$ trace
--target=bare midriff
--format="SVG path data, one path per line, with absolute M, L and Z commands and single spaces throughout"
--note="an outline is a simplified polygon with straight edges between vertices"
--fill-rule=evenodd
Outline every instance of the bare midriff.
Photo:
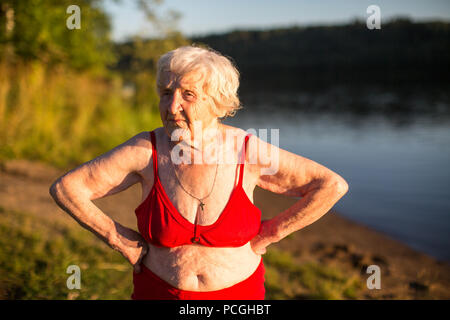
M 149 251 L 142 263 L 155 274 L 163 280 L 174 287 L 182 290 L 193 291 L 212 291 L 224 289 L 240 282 L 251 276 L 257 268 L 261 260 L 261 255 L 256 254 L 251 248 L 249 243 L 239 247 L 209 247 L 195 244 L 185 245 L 173 248 L 159 247 L 149 243 Z

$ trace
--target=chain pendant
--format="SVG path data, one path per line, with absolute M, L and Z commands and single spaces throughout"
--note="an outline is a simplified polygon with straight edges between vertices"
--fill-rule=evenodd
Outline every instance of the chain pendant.
M 194 224 L 194 236 L 195 237 L 191 238 L 191 242 L 195 244 L 200 242 L 200 238 L 197 235 L 197 228 L 198 212 L 197 212 Z M 202 214 L 204 212 L 204 208 L 205 204 L 200 200 L 199 208 L 202 210 Z

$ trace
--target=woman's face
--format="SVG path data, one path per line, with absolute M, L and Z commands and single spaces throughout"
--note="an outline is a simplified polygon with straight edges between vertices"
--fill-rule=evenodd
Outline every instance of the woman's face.
M 181 77 L 171 72 L 167 72 L 162 75 L 162 84 L 158 93 L 160 98 L 159 107 L 161 119 L 169 138 L 176 129 L 183 129 L 188 130 L 192 138 L 194 137 L 194 122 L 199 121 L 203 129 L 209 127 L 217 118 L 211 111 L 211 106 L 212 100 L 203 90 L 203 85 L 204 81 L 200 72 L 191 72 Z

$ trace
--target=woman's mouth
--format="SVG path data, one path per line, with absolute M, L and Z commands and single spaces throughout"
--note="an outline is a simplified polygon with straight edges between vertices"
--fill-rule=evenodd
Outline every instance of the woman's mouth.
M 171 119 L 168 121 L 175 123 L 180 123 L 184 121 L 185 120 L 175 119 Z
M 184 120 L 169 119 L 168 122 L 168 124 L 173 126 L 176 127 L 184 127 Z

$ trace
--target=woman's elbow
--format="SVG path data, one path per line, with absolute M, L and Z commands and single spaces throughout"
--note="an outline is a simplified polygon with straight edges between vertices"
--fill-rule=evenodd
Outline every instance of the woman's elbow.
M 63 186 L 61 179 L 62 178 L 58 178 L 50 187 L 49 189 L 49 193 L 51 196 L 55 201 L 63 194 L 62 190 Z
M 348 192 L 349 186 L 345 179 L 338 175 L 334 175 L 333 177 L 328 179 L 328 183 L 327 183 L 329 187 L 333 188 L 334 191 L 341 196 L 345 195 Z
M 69 193 L 66 191 L 70 190 L 69 182 L 64 177 L 63 175 L 56 180 L 52 184 L 49 189 L 49 193 L 56 202 L 66 196 Z
M 348 183 L 343 179 L 342 180 L 338 185 L 338 192 L 342 194 L 343 195 L 347 193 L 349 189 Z

